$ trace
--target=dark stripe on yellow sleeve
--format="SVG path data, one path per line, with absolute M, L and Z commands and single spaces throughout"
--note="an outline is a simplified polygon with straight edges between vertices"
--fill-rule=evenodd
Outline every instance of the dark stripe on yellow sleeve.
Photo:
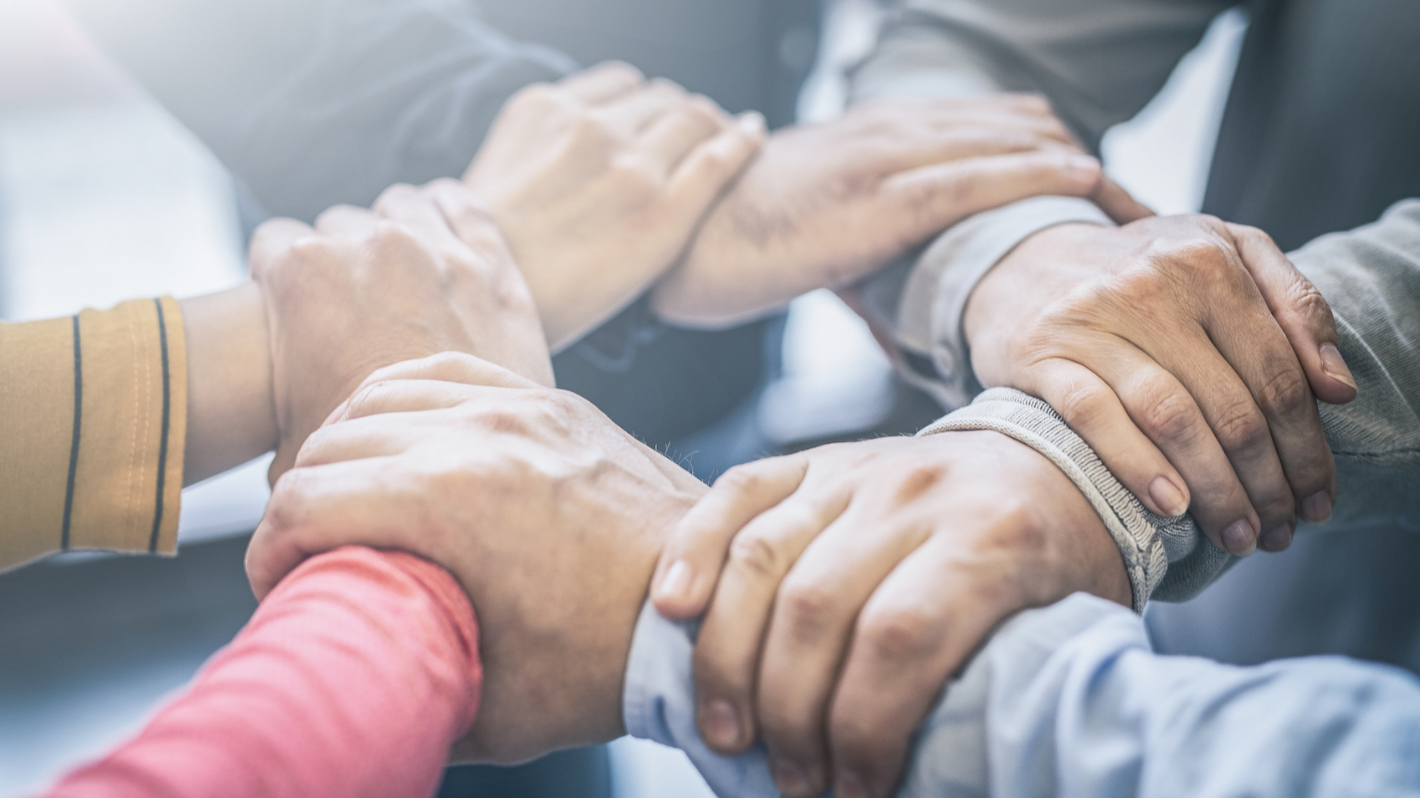
M 162 302 L 155 298 L 154 303 L 157 313 L 160 348 L 163 398 L 160 442 L 158 454 L 156 497 L 156 503 L 149 545 L 149 553 L 156 553 L 163 519 L 167 483 L 166 476 L 166 469 L 171 419 L 171 383 L 167 328 Z
M 82 379 L 82 352 L 79 319 L 77 313 L 72 320 L 74 382 L 74 409 L 69 463 L 61 538 L 61 550 L 69 550 L 69 545 L 77 467 L 81 436 L 83 384 Z

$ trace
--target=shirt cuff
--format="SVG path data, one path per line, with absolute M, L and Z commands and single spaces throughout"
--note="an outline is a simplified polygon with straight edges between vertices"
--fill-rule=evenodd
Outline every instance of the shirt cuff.
M 1100 516 L 1120 550 L 1132 588 L 1134 610 L 1141 612 L 1150 599 L 1183 600 L 1192 596 L 1223 573 L 1237 559 L 1215 547 L 1205 538 L 1189 514 L 1167 519 L 1150 512 L 1105 466 L 1096 454 L 1047 403 L 1013 389 L 996 388 L 983 392 L 972 404 L 953 413 L 922 430 L 920 436 L 949 431 L 992 430 L 1009 436 L 1047 457 L 1068 476 Z
M 976 286 L 995 265 L 1025 239 L 1046 228 L 1070 222 L 1112 226 L 1113 222 L 1093 204 L 1082 199 L 1050 196 L 1029 199 L 971 217 L 945 232 L 923 252 L 903 284 L 893 326 L 899 346 L 910 355 L 902 361 L 917 364 L 915 377 L 927 380 L 929 389 L 946 407 L 955 408 L 969 403 L 982 389 L 972 370 L 963 322 L 967 303 Z

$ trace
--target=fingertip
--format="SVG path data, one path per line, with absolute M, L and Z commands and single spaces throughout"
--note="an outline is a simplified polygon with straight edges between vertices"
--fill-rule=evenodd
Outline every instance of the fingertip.
M 757 140 L 763 138 L 767 131 L 767 120 L 759 111 L 747 111 L 737 116 L 736 123 L 742 132 Z
M 1186 485 L 1177 475 L 1160 475 L 1151 482 L 1148 491 L 1149 504 L 1152 512 L 1165 517 L 1175 517 L 1183 515 L 1189 507 L 1189 497 Z
M 696 595 L 696 581 L 695 574 L 688 560 L 682 557 L 677 557 L 659 574 L 653 587 L 651 596 L 654 607 L 664 616 L 676 620 L 682 620 L 696 617 L 704 611 L 704 599 Z

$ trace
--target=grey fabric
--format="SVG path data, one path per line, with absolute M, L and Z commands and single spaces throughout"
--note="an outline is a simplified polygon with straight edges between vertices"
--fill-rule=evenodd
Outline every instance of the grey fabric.
M 1016 439 L 1046 456 L 1072 480 L 1100 516 L 1120 550 L 1131 585 L 1135 610 L 1141 613 L 1150 598 L 1179 600 L 1190 597 L 1228 567 L 1233 558 L 1206 541 L 1189 515 L 1166 519 L 1149 511 L 1123 485 L 1116 480 L 1085 441 L 1075 434 L 1047 403 L 1016 390 L 996 388 L 982 393 L 974 402 L 920 431 L 920 435 L 969 430 L 992 430 Z
M 967 302 L 975 286 L 993 266 L 1022 240 L 1043 229 L 1064 223 L 1113 224 L 1098 207 L 1088 201 L 1064 197 L 1038 197 L 971 217 L 940 235 L 905 271 L 900 267 L 874 276 L 865 283 L 863 294 L 868 312 L 894 333 L 895 343 L 905 356 L 899 359 L 899 372 L 907 381 L 932 395 L 945 408 L 966 406 L 982 389 L 972 368 L 963 325 Z M 928 367 L 924 371 L 913 367 L 916 362 Z
M 1323 423 L 1338 466 L 1340 494 L 1330 527 L 1382 524 L 1420 530 L 1420 199 L 1398 204 L 1377 223 L 1349 233 L 1328 235 L 1290 256 L 1331 303 L 1339 329 L 1339 348 L 1359 383 L 1359 399 L 1344 406 L 1321 405 Z M 981 394 L 975 402 L 925 429 L 924 434 L 954 429 L 996 429 L 1033 447 L 1060 465 L 1090 499 L 1120 545 L 1135 592 L 1136 607 L 1149 597 L 1176 602 L 1193 596 L 1227 569 L 1233 558 L 1212 546 L 1193 523 L 1152 516 L 1103 465 L 1088 447 L 1045 403 L 1014 390 L 994 389 Z M 1158 568 L 1151 555 L 1162 547 L 1168 564 Z

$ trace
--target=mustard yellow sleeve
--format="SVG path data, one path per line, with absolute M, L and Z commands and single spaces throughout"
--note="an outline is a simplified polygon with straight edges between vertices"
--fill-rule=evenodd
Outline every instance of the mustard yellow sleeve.
M 129 301 L 106 311 L 86 310 L 70 318 L 0 325 L 0 509 L 0 571 L 60 550 L 91 550 L 175 554 L 184 461 L 187 402 L 187 363 L 179 303 L 170 298 Z

